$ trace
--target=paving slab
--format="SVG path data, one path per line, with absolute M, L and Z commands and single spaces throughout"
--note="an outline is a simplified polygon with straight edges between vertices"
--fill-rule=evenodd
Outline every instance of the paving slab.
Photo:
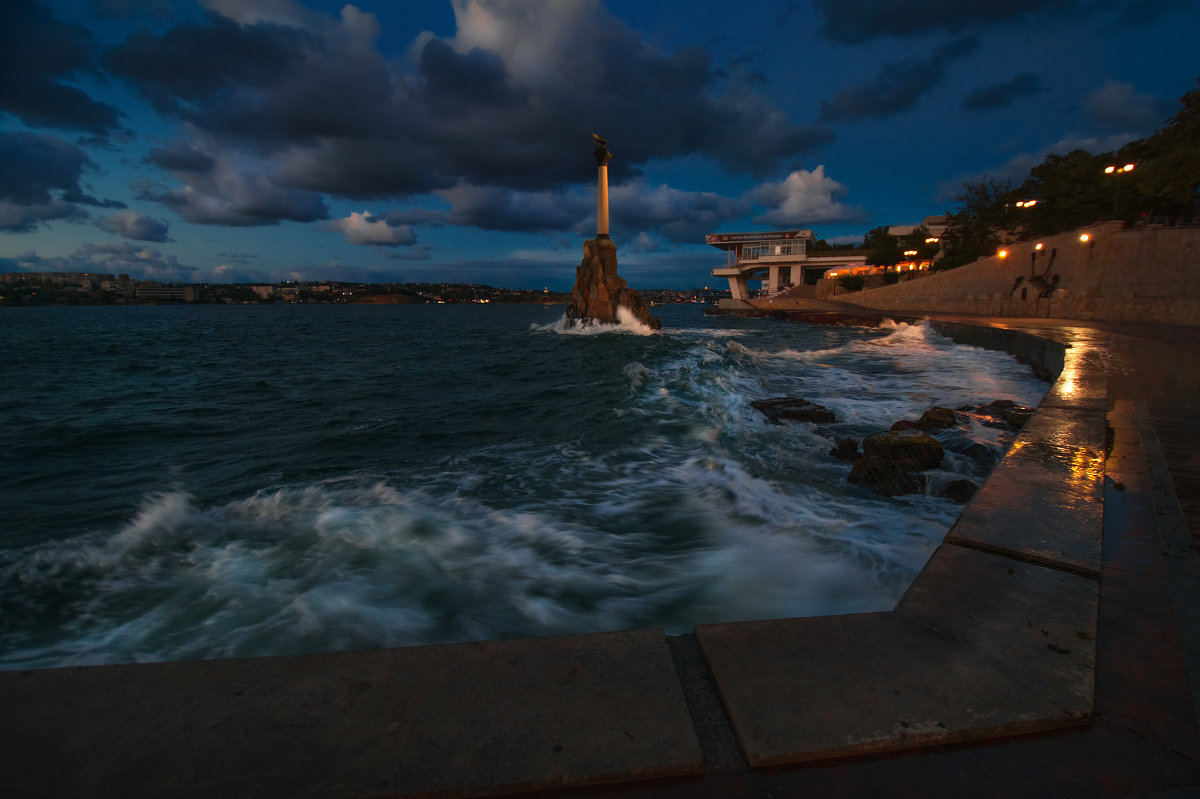
M 1039 408 L 1054 407 L 1102 410 L 1106 409 L 1107 397 L 1106 352 L 1101 349 L 1081 342 L 1067 348 L 1062 371 L 1040 403 Z
M 1048 407 L 1039 409 L 946 536 L 945 542 L 986 550 L 1089 576 L 1098 576 L 1101 564 L 1105 427 L 1104 412 L 1087 409 Z
M 1092 714 L 1095 698 L 1096 636 L 1100 585 L 1090 578 L 955 545 L 941 545 L 903 597 L 894 612 L 918 620 L 966 647 L 970 656 L 988 661 L 1013 679 L 1083 720 Z
M 475 796 L 560 786 L 700 772 L 702 757 L 662 631 L 641 631 L 306 656 L 72 668 L 0 673 L 0 706 L 5 709 L 0 741 L 0 794 L 15 797 L 243 796 L 266 797 Z
M 1083 721 L 1078 714 L 1039 694 L 973 651 L 972 647 L 899 613 L 878 613 L 698 626 L 696 634 L 749 765 L 764 767 L 894 751 L 1074 726 Z

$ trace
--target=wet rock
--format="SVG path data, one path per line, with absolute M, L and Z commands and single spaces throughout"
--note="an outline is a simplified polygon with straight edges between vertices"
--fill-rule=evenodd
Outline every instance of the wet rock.
M 840 460 L 853 462 L 861 458 L 863 454 L 858 451 L 858 442 L 851 438 L 845 438 L 838 441 L 834 447 L 828 452 L 831 456 Z
M 585 241 L 583 249 L 583 259 L 577 270 L 577 277 L 573 290 L 571 304 L 567 307 L 566 316 L 569 320 L 610 324 L 620 324 L 619 309 L 623 307 L 637 320 L 655 330 L 661 329 L 661 321 L 651 315 L 641 295 L 628 287 L 626 281 L 617 274 L 617 246 L 606 236 Z
M 907 430 L 917 430 L 921 428 L 919 423 L 911 420 L 899 420 L 891 426 L 890 430 L 894 432 L 899 432 Z
M 863 456 L 856 460 L 847 479 L 852 483 L 871 486 L 877 493 L 886 496 L 895 496 L 911 493 L 923 493 L 926 481 L 923 472 L 937 467 L 943 459 L 944 453 L 941 443 L 927 434 L 908 431 L 887 431 L 870 435 L 862 442 Z
M 1001 424 L 1018 430 L 1034 415 L 1035 409 L 1020 405 L 1011 400 L 1003 399 L 996 399 L 986 405 L 975 408 L 963 408 L 975 414 L 992 419 L 994 423 L 988 426 L 997 426 Z
M 872 434 L 863 439 L 862 446 L 864 455 L 883 458 L 896 461 L 912 461 L 918 464 L 920 469 L 929 469 L 937 467 L 942 461 L 944 454 L 943 446 L 939 441 L 928 434 L 920 433 L 886 431 Z
M 1017 410 L 1010 411 L 1004 415 L 1004 419 L 1012 426 L 1019 429 L 1025 425 L 1034 413 L 1033 409 L 1022 408 Z
M 802 398 L 786 397 L 752 401 L 751 405 L 762 412 L 772 422 L 792 421 L 801 422 L 811 422 L 820 424 L 836 422 L 836 418 L 833 412 L 823 406 L 808 401 Z
M 923 493 L 925 485 L 924 475 L 916 467 L 915 463 L 903 461 L 890 461 L 884 458 L 865 455 L 856 460 L 847 479 L 852 483 L 870 486 L 878 493 L 884 496 L 896 496 L 912 493 Z
M 973 472 L 978 476 L 984 475 L 992 469 L 1002 456 L 999 450 L 986 444 L 972 440 L 963 436 L 956 436 L 952 435 L 940 439 L 945 451 L 957 454 L 969 459 L 974 467 Z
M 963 504 L 967 502 L 977 493 L 978 487 L 973 481 L 965 478 L 961 478 L 952 481 L 943 486 L 937 495 L 946 498 L 958 503 Z
M 939 406 L 935 406 L 926 411 L 922 416 L 918 424 L 921 429 L 928 430 L 951 428 L 957 426 L 957 420 L 954 411 L 951 409 Z

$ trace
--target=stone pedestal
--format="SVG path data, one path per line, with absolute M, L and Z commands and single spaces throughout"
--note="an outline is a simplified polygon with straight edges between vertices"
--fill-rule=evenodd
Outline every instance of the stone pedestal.
M 661 321 L 651 315 L 641 295 L 628 287 L 626 281 L 617 274 L 617 246 L 608 235 L 599 235 L 594 239 L 585 241 L 583 247 L 583 258 L 577 270 L 577 278 L 573 289 L 572 302 L 567 308 L 566 315 L 569 320 L 607 324 L 617 324 L 621 321 L 618 314 L 618 308 L 623 306 L 640 322 L 656 330 L 661 329 Z

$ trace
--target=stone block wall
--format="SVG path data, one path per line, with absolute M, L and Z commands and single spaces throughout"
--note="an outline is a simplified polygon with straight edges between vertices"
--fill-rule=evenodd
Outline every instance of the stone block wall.
M 1007 258 L 992 256 L 958 268 L 887 286 L 869 287 L 860 292 L 837 295 L 839 299 L 882 311 L 925 311 L 1088 320 L 1200 325 L 1200 228 L 1152 228 L 1121 230 L 1119 223 L 1106 223 L 1077 231 L 1009 245 Z M 1036 258 L 1032 257 L 1038 242 L 1044 245 Z M 1086 243 L 1079 239 L 1084 232 L 1090 237 Z

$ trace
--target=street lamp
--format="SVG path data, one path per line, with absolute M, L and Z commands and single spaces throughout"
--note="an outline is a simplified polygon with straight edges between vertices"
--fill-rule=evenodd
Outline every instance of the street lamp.
M 1035 198 L 1034 200 L 1020 201 L 1013 203 L 1005 203 L 1005 227 L 1008 228 L 1008 209 L 1010 205 L 1012 205 L 1018 208 L 1030 208 L 1037 204 L 1037 200 Z
M 1114 175 L 1133 171 L 1135 166 L 1132 162 L 1121 167 L 1111 165 L 1105 168 L 1105 174 Z M 1118 205 L 1119 197 L 1119 182 L 1114 183 L 1114 217 L 1119 215 Z

